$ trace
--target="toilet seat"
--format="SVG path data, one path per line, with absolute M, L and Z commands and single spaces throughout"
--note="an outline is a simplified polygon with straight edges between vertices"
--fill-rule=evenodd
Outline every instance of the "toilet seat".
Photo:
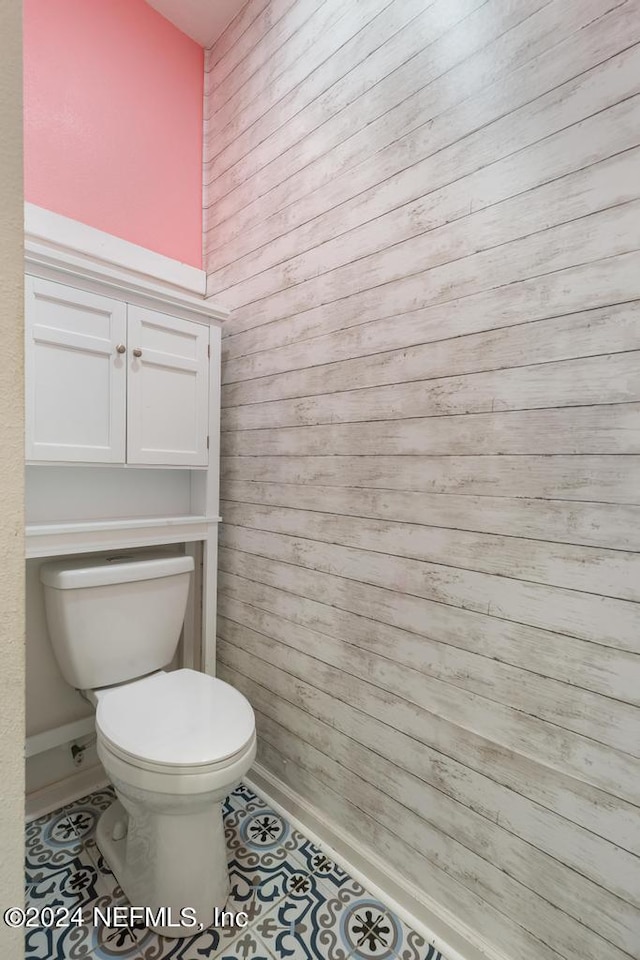
M 255 746 L 255 718 L 250 704 L 242 694 L 223 681 L 189 669 L 182 669 L 169 673 L 159 673 L 130 684 L 103 692 L 98 700 L 96 722 L 98 736 L 104 748 L 128 764 L 148 771 L 167 775 L 204 774 L 232 766 Z
M 255 748 L 255 734 L 249 739 L 243 748 L 224 760 L 207 764 L 192 765 L 179 763 L 171 764 L 155 763 L 144 758 L 130 754 L 120 748 L 98 731 L 99 740 L 103 749 L 112 756 L 123 761 L 128 765 L 139 770 L 161 775 L 165 778 L 182 778 L 191 776 L 202 777 L 206 774 L 225 771 L 240 761 Z

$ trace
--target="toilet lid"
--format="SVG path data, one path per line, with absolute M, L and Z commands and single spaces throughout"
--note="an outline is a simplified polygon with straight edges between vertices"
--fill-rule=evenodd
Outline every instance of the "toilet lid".
M 133 758 L 160 764 L 185 767 L 216 764 L 233 757 L 245 748 L 255 733 L 255 718 L 250 704 L 242 694 L 223 681 L 189 669 L 182 669 L 168 673 L 161 673 L 105 693 L 98 702 L 96 721 L 99 732 L 117 748 Z

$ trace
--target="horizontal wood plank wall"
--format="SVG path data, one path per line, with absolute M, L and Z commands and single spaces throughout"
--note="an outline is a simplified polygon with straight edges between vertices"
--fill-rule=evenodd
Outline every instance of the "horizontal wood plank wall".
M 205 250 L 209 294 L 234 308 L 223 341 L 222 529 L 218 645 L 220 674 L 246 693 L 257 710 L 261 763 L 441 905 L 482 942 L 514 960 L 627 960 L 640 955 L 640 0 L 251 0 L 206 57 Z

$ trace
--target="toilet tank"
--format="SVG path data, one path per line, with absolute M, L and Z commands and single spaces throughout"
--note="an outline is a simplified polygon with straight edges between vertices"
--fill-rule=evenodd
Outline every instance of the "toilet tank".
M 45 563 L 39 572 L 43 584 L 46 616 L 54 653 L 64 678 L 74 687 L 87 690 L 125 682 L 158 670 L 170 663 L 177 649 L 186 609 L 193 558 L 189 556 L 148 553 L 126 556 L 102 556 Z

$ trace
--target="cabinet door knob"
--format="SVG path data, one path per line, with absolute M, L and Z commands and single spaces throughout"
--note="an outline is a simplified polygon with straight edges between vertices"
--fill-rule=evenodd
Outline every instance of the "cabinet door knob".
M 133 356 L 137 358 L 141 357 L 142 355 L 142 350 L 139 348 L 134 348 L 133 351 Z
M 126 346 L 121 343 L 116 346 L 116 352 L 119 354 L 124 354 L 126 351 Z

